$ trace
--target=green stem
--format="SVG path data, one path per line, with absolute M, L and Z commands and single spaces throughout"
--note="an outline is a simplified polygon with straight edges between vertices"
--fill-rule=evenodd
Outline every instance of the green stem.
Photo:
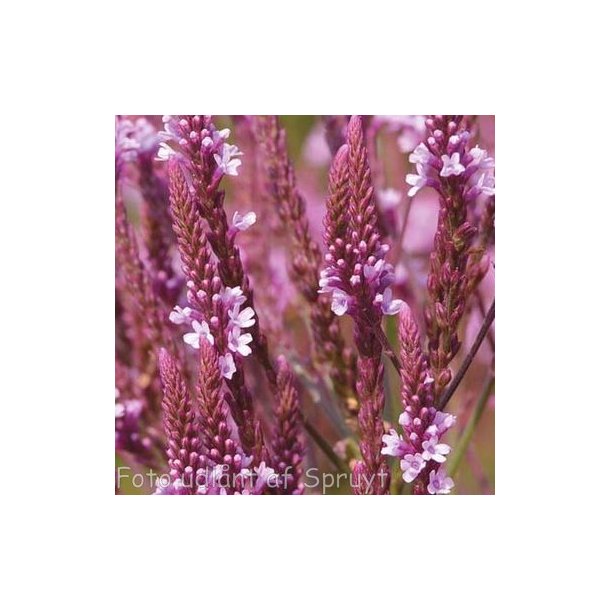
M 453 478 L 465 454 L 473 435 L 475 429 L 481 417 L 490 395 L 495 385 L 495 376 L 492 374 L 487 381 L 479 398 L 476 404 L 466 427 L 456 447 L 453 457 L 448 466 L 447 473 Z
M 398 374 L 400 375 L 401 369 L 400 362 L 382 329 L 381 326 L 373 325 L 372 327 L 375 335 L 379 341 L 383 348 L 383 352 L 390 360 L 394 366 Z
M 336 467 L 342 473 L 350 474 L 350 470 L 336 454 L 330 444 L 326 440 L 310 422 L 305 419 L 303 421 L 304 428 L 328 458 Z
M 484 339 L 489 329 L 495 318 L 495 298 L 485 318 L 473 345 L 453 380 L 438 402 L 437 409 L 442 411 L 459 385 L 467 371 Z

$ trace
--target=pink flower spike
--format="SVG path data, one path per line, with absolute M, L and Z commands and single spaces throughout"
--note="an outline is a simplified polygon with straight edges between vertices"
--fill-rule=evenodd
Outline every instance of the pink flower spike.
M 458 152 L 454 152 L 450 157 L 447 155 L 442 155 L 443 167 L 440 172 L 440 176 L 447 177 L 453 175 L 459 175 L 465 171 L 465 167 L 460 163 L 460 156 Z
M 225 356 L 221 355 L 219 358 L 219 366 L 221 375 L 225 378 L 230 380 L 235 372 L 236 372 L 236 368 L 233 357 L 231 353 L 227 353 Z
M 423 451 L 422 456 L 426 461 L 433 460 L 439 463 L 442 463 L 446 461 L 446 455 L 450 452 L 451 448 L 447 444 L 438 443 L 438 437 L 432 437 L 428 440 L 423 441 L 422 445 Z
M 212 346 L 214 343 L 214 338 L 210 331 L 208 324 L 204 321 L 200 323 L 196 319 L 192 323 L 193 330 L 196 332 L 184 334 L 183 341 L 195 349 L 199 349 L 200 345 L 200 340 L 202 337 L 208 341 Z
M 455 484 L 452 479 L 446 475 L 444 468 L 440 467 L 437 473 L 434 470 L 430 472 L 429 483 L 427 487 L 428 493 L 432 495 L 444 494 L 448 494 Z
M 425 467 L 426 462 L 420 453 L 412 455 L 410 454 L 405 455 L 400 464 L 401 469 L 403 472 L 403 480 L 408 483 L 411 483 Z
M 257 217 L 255 212 L 249 212 L 242 216 L 239 212 L 235 212 L 233 216 L 232 222 L 232 226 L 238 231 L 242 231 L 246 230 L 256 222 Z

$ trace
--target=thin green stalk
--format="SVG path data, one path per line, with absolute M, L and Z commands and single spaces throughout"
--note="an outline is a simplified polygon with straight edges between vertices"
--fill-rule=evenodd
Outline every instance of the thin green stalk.
M 481 417 L 490 395 L 495 385 L 495 376 L 492 374 L 487 381 L 479 398 L 475 406 L 465 429 L 457 444 L 456 449 L 450 462 L 447 469 L 449 476 L 453 477 L 457 470 L 465 454 L 473 435 L 475 429 Z
M 438 410 L 442 411 L 461 382 L 475 356 L 495 318 L 495 298 L 490 308 L 486 315 L 481 328 L 476 338 L 474 343 L 453 380 L 447 389 L 441 397 L 437 406 Z
M 320 448 L 323 452 L 341 473 L 350 474 L 350 470 L 340 458 L 336 454 L 330 444 L 326 440 L 310 422 L 305 419 L 303 421 L 304 428 L 307 432 Z

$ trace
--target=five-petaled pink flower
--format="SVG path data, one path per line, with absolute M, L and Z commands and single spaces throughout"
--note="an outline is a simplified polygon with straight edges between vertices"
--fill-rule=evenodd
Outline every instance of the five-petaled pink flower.
M 428 440 L 423 441 L 422 446 L 423 449 L 422 456 L 425 460 L 433 460 L 439 463 L 446 462 L 446 455 L 449 453 L 451 449 L 449 445 L 438 442 L 438 438 L 433 436 Z
M 247 356 L 253 352 L 249 344 L 254 339 L 250 333 L 240 334 L 240 329 L 238 326 L 234 326 L 230 332 L 228 344 L 230 351 L 237 352 L 243 356 Z
M 193 310 L 189 307 L 181 308 L 175 305 L 174 310 L 169 314 L 169 318 L 171 322 L 178 325 L 181 324 L 188 323 L 192 314 Z
M 240 311 L 240 305 L 235 305 L 228 313 L 231 327 L 236 326 L 240 328 L 247 328 L 253 326 L 255 323 L 255 312 L 250 306 Z
M 222 150 L 222 155 L 214 154 L 214 158 L 220 171 L 224 174 L 228 175 L 237 176 L 238 174 L 237 168 L 241 165 L 241 160 L 232 157 L 234 157 L 242 155 L 237 146 L 225 143 L 224 142 Z
M 444 468 L 440 467 L 437 473 L 434 470 L 430 472 L 429 483 L 427 487 L 428 493 L 432 495 L 443 494 L 448 494 L 455 484 L 450 477 L 446 475 Z
M 465 171 L 465 167 L 460 163 L 460 156 L 458 152 L 454 152 L 451 156 L 445 154 L 440 157 L 443 162 L 443 167 L 440 172 L 440 176 L 444 177 L 448 177 L 452 175 L 458 176 Z
M 403 478 L 405 482 L 410 483 L 414 481 L 421 471 L 425 468 L 426 462 L 420 453 L 413 454 L 406 454 L 400 463 L 401 470 L 403 471 Z
M 200 323 L 199 321 L 193 319 L 192 326 L 194 332 L 185 334 L 183 337 L 183 341 L 195 349 L 199 349 L 201 337 L 207 340 L 212 346 L 214 343 L 214 338 L 210 331 L 208 324 L 204 321 Z

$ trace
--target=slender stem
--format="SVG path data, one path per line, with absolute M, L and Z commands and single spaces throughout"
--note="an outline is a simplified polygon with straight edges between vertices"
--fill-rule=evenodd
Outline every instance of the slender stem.
M 337 468 L 342 473 L 350 474 L 350 471 L 341 459 L 336 454 L 331 446 L 317 430 L 308 420 L 304 419 L 303 422 L 304 427 L 308 433 L 328 458 Z
M 475 293 L 477 305 L 480 313 L 483 318 L 485 317 L 485 310 L 483 298 L 480 288 L 478 288 Z M 492 330 L 487 335 L 488 342 L 495 354 L 495 341 Z
M 475 357 L 489 329 L 495 318 L 495 298 L 492 304 L 486 315 L 480 330 L 468 354 L 462 364 L 456 375 L 447 389 L 440 399 L 437 408 L 442 412 L 459 385 Z
M 375 335 L 380 342 L 383 348 L 383 351 L 388 358 L 389 358 L 399 374 L 401 369 L 399 360 L 392 348 L 387 337 L 386 336 L 380 326 L 372 325 Z
M 412 198 L 408 198 L 406 208 L 397 242 L 397 247 L 391 261 L 395 266 L 399 262 L 401 253 L 403 252 L 402 245 L 404 238 L 412 205 Z
M 455 452 L 447 470 L 449 476 L 454 476 L 465 454 L 473 435 L 475 429 L 481 417 L 495 383 L 495 376 L 492 374 L 487 381 L 479 398 L 476 404 L 466 427 L 462 435 L 457 444 Z

